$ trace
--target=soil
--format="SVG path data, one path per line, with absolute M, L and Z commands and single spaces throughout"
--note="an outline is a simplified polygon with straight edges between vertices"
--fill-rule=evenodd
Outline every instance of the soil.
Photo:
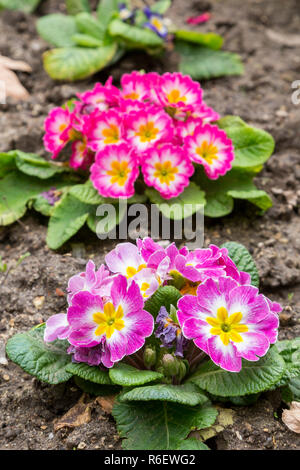
M 203 83 L 206 101 L 223 115 L 230 114 L 238 115 L 249 123 L 267 130 L 274 136 L 276 143 L 275 153 L 257 178 L 257 185 L 272 195 L 274 207 L 262 216 L 258 216 L 249 204 L 238 204 L 230 216 L 217 220 L 205 220 L 205 245 L 211 243 L 220 244 L 230 240 L 243 242 L 252 253 L 258 265 L 263 293 L 282 303 L 285 308 L 281 316 L 280 339 L 290 339 L 300 335 L 300 218 L 299 213 L 300 149 L 299 142 L 300 108 L 291 103 L 292 82 L 300 77 L 300 55 L 297 47 L 280 44 L 269 37 L 268 29 L 283 35 L 300 33 L 300 10 L 298 0 L 224 0 L 190 1 L 174 0 L 170 15 L 177 24 L 184 26 L 184 18 L 209 10 L 212 14 L 211 22 L 197 29 L 217 32 L 225 38 L 224 49 L 241 54 L 245 67 L 245 76 L 224 78 Z M 11 267 L 25 251 L 31 254 L 19 266 L 1 278 L 0 355 L 3 359 L 1 347 L 9 337 L 47 319 L 50 315 L 64 311 L 66 307 L 66 287 L 68 278 L 81 270 L 87 259 L 92 257 L 98 265 L 114 243 L 101 241 L 84 229 L 58 252 L 50 251 L 45 244 L 47 219 L 29 212 L 21 221 L 0 231 L 0 254 Z M 76 93 L 92 87 L 95 82 L 104 80 L 111 73 L 117 81 L 123 73 L 135 69 L 156 70 L 160 72 L 176 70 L 176 56 L 170 53 L 164 62 L 158 62 L 141 53 L 127 56 L 116 66 L 87 80 L 75 84 L 55 83 L 44 72 L 40 56 L 48 47 L 38 36 L 34 27 L 37 16 L 64 10 L 64 1 L 45 0 L 34 15 L 8 11 L 0 15 L 0 54 L 27 61 L 33 68 L 33 74 L 17 73 L 32 96 L 28 102 L 15 104 L 10 100 L 0 107 L 0 125 L 1 129 L 0 152 L 17 148 L 24 151 L 42 153 L 43 120 L 53 106 L 60 105 Z M 79 400 L 81 393 L 73 382 L 57 386 L 48 386 L 37 381 L 10 362 L 0 367 L 0 449 L 120 449 L 120 444 L 113 419 L 93 402 L 90 422 L 72 430 L 65 429 L 54 432 L 53 421 L 64 414 Z M 264 394 L 257 404 L 250 407 L 234 407 L 234 423 L 208 442 L 213 449 L 300 449 L 299 437 L 287 429 L 280 418 L 283 405 L 279 392 Z

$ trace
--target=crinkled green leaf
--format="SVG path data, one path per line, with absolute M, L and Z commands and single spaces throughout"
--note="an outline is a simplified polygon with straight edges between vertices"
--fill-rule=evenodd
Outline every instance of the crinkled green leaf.
M 293 401 L 300 401 L 300 376 L 297 377 L 289 380 L 288 384 L 281 389 L 281 391 L 282 399 L 287 403 L 289 403 Z
M 67 381 L 71 378 L 72 374 L 67 371 L 67 367 L 71 360 L 71 356 L 66 351 L 70 344 L 66 341 L 58 340 L 48 343 L 44 343 L 44 336 L 45 324 L 26 332 L 17 334 L 8 340 L 6 347 L 6 351 L 9 358 L 27 372 L 42 381 L 52 384 L 56 384 Z
M 98 21 L 101 22 L 103 29 L 107 29 L 110 22 L 114 14 L 118 13 L 119 9 L 118 8 L 119 0 L 100 0 L 98 5 L 97 12 Z
M 20 218 L 25 214 L 28 202 L 38 196 L 41 192 L 49 190 L 52 187 L 56 187 L 61 183 L 61 179 L 53 178 L 45 180 L 26 175 L 18 171 L 15 171 L 10 173 L 1 180 L 0 181 L 0 225 L 8 225 L 14 222 Z
M 220 176 L 217 180 L 210 180 L 205 174 L 202 168 L 198 166 L 194 175 L 193 178 L 205 192 L 206 204 L 204 208 L 205 215 L 211 217 L 221 217 L 229 214 L 233 209 L 234 203 L 232 198 L 245 199 L 252 203 L 261 209 L 266 210 L 272 206 L 272 202 L 270 197 L 265 191 L 257 189 L 253 181 L 253 179 L 257 174 L 249 172 L 233 169 L 224 176 Z
M 86 393 L 87 393 L 94 396 L 103 396 L 114 395 L 120 392 L 120 387 L 115 386 L 111 385 L 102 385 L 92 382 L 83 379 L 77 376 L 74 376 L 74 381 L 77 386 Z
M 53 14 L 44 16 L 38 19 L 36 24 L 37 30 L 39 34 L 44 40 L 53 45 L 57 47 L 65 47 L 74 46 L 75 44 L 71 37 L 77 32 L 75 19 L 71 16 L 64 15 L 59 13 L 55 13 Z
M 109 376 L 112 382 L 118 385 L 126 387 L 136 386 L 140 385 L 160 379 L 164 376 L 160 373 L 148 370 L 140 370 L 133 367 L 124 363 L 117 363 L 114 367 L 109 370 Z
M 239 373 L 229 372 L 215 365 L 211 360 L 201 365 L 198 369 L 188 380 L 210 393 L 222 397 L 232 397 L 258 393 L 269 389 L 280 380 L 284 373 L 286 367 L 284 361 L 278 353 L 275 348 L 271 348 L 267 355 L 262 358 L 257 362 L 251 362 L 243 360 L 242 369 Z
M 173 286 L 162 286 L 145 302 L 144 309 L 153 315 L 154 318 L 156 318 L 158 314 L 161 307 L 164 306 L 166 307 L 167 311 L 170 311 L 170 306 L 172 305 L 177 308 L 177 301 L 181 298 L 181 294 L 178 289 Z
M 34 176 L 42 179 L 46 179 L 50 178 L 56 174 L 71 171 L 68 167 L 64 166 L 60 166 L 48 161 L 41 157 L 35 154 L 27 153 L 17 150 L 16 153 L 16 165 L 18 169 L 22 172 L 31 176 Z
M 76 34 L 72 36 L 72 39 L 77 46 L 86 47 L 90 47 L 92 48 L 99 47 L 103 46 L 103 41 L 95 38 L 86 34 Z
M 100 22 L 90 14 L 85 12 L 76 15 L 75 20 L 77 28 L 78 31 L 83 34 L 91 36 L 99 40 L 103 40 L 105 38 L 105 34 L 106 32 L 101 22 Z
M 202 405 L 208 401 L 207 396 L 202 393 L 194 384 L 190 383 L 185 383 L 187 384 L 179 385 L 159 384 L 140 387 L 135 388 L 127 392 L 125 391 L 119 398 L 120 402 L 137 401 L 160 401 L 177 403 L 191 406 Z
M 227 136 L 233 141 L 235 158 L 233 162 L 233 168 L 250 170 L 266 162 L 273 153 L 275 144 L 272 136 L 264 130 L 249 126 L 239 118 L 235 116 L 226 116 L 217 122 L 218 126 L 225 131 Z
M 285 400 L 289 402 L 290 401 L 299 399 L 300 395 L 300 337 L 296 337 L 295 339 L 291 340 L 278 341 L 275 346 L 277 350 L 283 358 L 286 365 L 286 369 L 284 374 L 276 385 L 276 387 L 285 387 L 282 391 Z M 286 400 L 287 395 L 290 395 L 291 400 Z
M 65 243 L 69 239 L 78 232 L 78 231 L 85 223 L 93 206 L 81 202 L 77 199 L 69 194 L 65 194 L 56 206 L 49 220 L 47 239 L 48 246 L 52 249 L 57 249 Z
M 150 29 L 142 28 L 136 26 L 132 26 L 118 19 L 115 19 L 110 23 L 109 28 L 109 34 L 113 37 L 124 40 L 131 46 L 137 48 L 147 48 L 163 47 L 164 43 L 162 39 Z
M 67 11 L 69 15 L 75 15 L 82 12 L 90 12 L 90 9 L 89 0 L 66 0 L 66 5 Z
M 82 202 L 88 204 L 100 204 L 104 202 L 104 199 L 98 192 L 94 187 L 91 181 L 89 180 L 84 184 L 79 184 L 72 187 L 70 191 L 70 194 L 77 199 Z
M 169 218 L 175 220 L 180 220 L 189 217 L 203 208 L 206 202 L 205 198 L 205 194 L 196 183 L 191 182 L 185 189 L 181 194 L 176 197 L 167 200 L 160 196 L 159 192 L 152 188 L 147 188 L 145 193 L 149 198 L 151 203 L 156 204 L 158 208 L 166 218 Z
M 239 270 L 240 271 L 245 271 L 251 275 L 251 282 L 253 286 L 259 287 L 259 276 L 257 268 L 253 258 L 249 252 L 244 245 L 234 242 L 227 242 L 221 246 L 227 248 L 229 256 L 234 262 Z
M 0 7 L 9 9 L 14 10 L 20 10 L 26 12 L 24 13 L 29 13 L 33 12 L 40 2 L 42 0 L 0 0 Z
M 162 15 L 171 7 L 171 0 L 159 0 L 154 2 L 151 6 L 151 11 L 154 12 L 158 13 Z
M 73 375 L 75 375 L 83 379 L 97 384 L 106 385 L 111 385 L 112 383 L 110 379 L 107 371 L 103 371 L 97 366 L 91 366 L 85 363 L 79 363 L 71 362 L 67 367 L 67 371 Z
M 221 48 L 223 43 L 223 39 L 220 35 L 213 33 L 201 33 L 196 31 L 180 30 L 175 31 L 175 37 L 176 39 L 204 46 L 217 50 Z
M 51 78 L 59 80 L 64 80 L 73 81 L 82 79 L 92 75 L 102 69 L 110 63 L 117 49 L 117 43 L 113 43 L 100 48 L 70 47 L 55 49 L 48 51 L 43 55 L 45 69 Z
M 9 151 L 11 152 L 4 153 L 0 153 L 0 178 L 2 178 L 6 175 L 12 171 L 16 169 L 16 165 L 15 161 L 16 157 L 16 151 Z
M 244 70 L 243 65 L 239 56 L 230 52 L 226 52 L 221 50 L 214 50 L 210 48 L 189 43 L 185 41 L 176 41 L 175 51 L 180 55 L 179 72 L 190 75 L 195 80 L 215 78 L 230 75 L 241 75 Z
M 193 438 L 189 438 L 181 442 L 181 443 L 177 449 L 180 450 L 193 450 L 197 451 L 198 450 L 210 450 L 208 446 L 201 441 L 200 441 L 197 439 Z
M 125 450 L 173 450 L 178 449 L 184 439 L 186 439 L 191 430 L 197 426 L 198 416 L 204 408 L 200 405 L 193 407 L 166 402 L 133 402 L 121 403 L 117 402 L 114 406 L 112 413 L 116 421 L 118 430 L 122 438 L 125 438 L 122 445 Z

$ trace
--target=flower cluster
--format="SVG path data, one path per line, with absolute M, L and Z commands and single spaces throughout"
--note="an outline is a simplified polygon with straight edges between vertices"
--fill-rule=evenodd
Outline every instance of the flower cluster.
M 251 283 L 250 275 L 237 269 L 236 265 L 228 255 L 227 249 L 211 245 L 207 248 L 190 251 L 185 247 L 178 249 L 174 243 L 165 248 L 147 237 L 137 241 L 137 245 L 130 243 L 122 243 L 106 255 L 104 263 L 97 271 L 93 262 L 89 260 L 85 271 L 70 278 L 68 286 L 68 311 L 51 317 L 46 323 L 45 340 L 66 339 L 70 342 L 69 352 L 75 361 L 86 362 L 91 365 L 102 365 L 109 368 L 122 359 L 135 353 L 143 347 L 147 338 L 154 332 L 155 337 L 161 341 L 161 347 L 173 351 L 176 356 L 189 360 L 187 352 L 190 346 L 198 348 L 222 368 L 237 373 L 241 368 L 243 358 L 249 361 L 256 361 L 265 354 L 277 338 L 278 317 L 281 307 L 264 296 Z M 155 320 L 147 310 L 146 302 L 161 286 L 174 285 L 181 296 L 177 304 L 167 308 L 162 304 Z
M 54 108 L 45 121 L 45 131 L 44 142 L 46 150 L 52 153 L 53 160 L 71 142 L 70 166 L 76 169 L 89 170 L 91 181 L 100 194 L 105 197 L 122 198 L 130 198 L 135 193 L 134 185 L 141 171 L 145 184 L 156 189 L 166 199 L 178 196 L 188 185 L 197 165 L 202 165 L 209 179 L 216 179 L 231 169 L 234 153 L 232 143 L 224 131 L 211 123 L 218 119 L 219 115 L 203 101 L 200 84 L 179 73 L 166 73 L 161 76 L 156 73 L 145 74 L 137 72 L 122 75 L 120 90 L 114 86 L 111 78 L 103 85 L 97 83 L 94 89 L 78 95 L 79 100 L 73 103 L 73 109 Z

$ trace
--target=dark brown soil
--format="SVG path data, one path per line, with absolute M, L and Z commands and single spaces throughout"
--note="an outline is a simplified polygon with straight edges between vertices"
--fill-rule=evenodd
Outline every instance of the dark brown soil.
M 300 9 L 298 0 L 256 0 L 190 1 L 174 0 L 171 17 L 176 23 L 184 25 L 184 18 L 210 9 L 213 19 L 201 29 L 219 32 L 225 37 L 225 49 L 241 54 L 246 67 L 246 75 L 215 80 L 204 83 L 206 101 L 222 114 L 237 114 L 248 122 L 269 131 L 276 140 L 276 152 L 257 179 L 258 186 L 268 191 L 273 197 L 274 207 L 262 217 L 256 215 L 250 206 L 239 204 L 232 215 L 217 221 L 206 220 L 205 245 L 233 240 L 242 242 L 250 249 L 258 265 L 263 292 L 284 305 L 285 309 L 281 317 L 280 339 L 291 338 L 300 335 L 300 221 L 299 213 L 300 149 L 299 142 L 300 108 L 291 103 L 291 83 L 300 77 L 300 60 L 299 47 L 286 47 L 268 38 L 267 30 L 271 29 L 282 34 L 300 34 Z M 80 270 L 87 259 L 92 258 L 99 264 L 113 244 L 99 241 L 85 229 L 58 253 L 52 252 L 45 245 L 47 219 L 29 213 L 21 222 L 0 230 L 0 254 L 10 266 L 26 251 L 31 254 L 20 266 L 1 279 L 0 346 L 12 335 L 47 319 L 50 315 L 66 310 L 66 299 L 61 292 L 65 292 L 68 278 Z M 54 83 L 42 69 L 41 53 L 48 48 L 35 32 L 36 16 L 52 12 L 63 11 L 63 1 L 43 1 L 36 15 L 29 16 L 18 12 L 6 12 L 0 15 L 0 53 L 16 59 L 26 60 L 34 69 L 31 75 L 20 73 L 20 78 L 32 95 L 27 103 L 0 105 L 0 125 L 1 129 L 0 152 L 16 148 L 29 152 L 42 152 L 43 120 L 50 109 L 71 97 L 78 91 L 90 88 L 95 81 L 104 80 L 110 72 L 118 81 L 122 73 L 136 69 L 167 71 L 176 69 L 176 57 L 171 53 L 167 61 L 158 63 L 142 54 L 126 56 L 116 67 L 81 83 L 71 84 Z M 116 449 L 120 446 L 113 419 L 94 404 L 91 422 L 74 430 L 53 432 L 53 420 L 62 415 L 77 402 L 81 394 L 74 384 L 50 386 L 39 383 L 10 362 L 0 366 L 0 449 L 70 449 L 75 448 L 96 449 Z M 277 392 L 264 395 L 256 406 L 235 408 L 235 423 L 209 442 L 214 449 L 300 449 L 299 437 L 287 429 L 279 418 L 282 406 L 280 396 Z M 78 259 L 78 249 L 73 244 L 84 243 L 83 251 Z M 44 297 L 44 304 L 38 309 L 36 297 Z

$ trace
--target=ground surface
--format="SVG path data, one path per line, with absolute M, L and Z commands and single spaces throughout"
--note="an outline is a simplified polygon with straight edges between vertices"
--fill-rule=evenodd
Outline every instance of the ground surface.
M 225 48 L 241 54 L 246 67 L 245 76 L 214 80 L 204 84 L 206 101 L 222 114 L 237 114 L 250 123 L 271 132 L 276 141 L 276 152 L 256 182 L 273 196 L 274 206 L 264 217 L 259 217 L 246 205 L 239 206 L 231 216 L 215 221 L 206 221 L 205 245 L 233 240 L 243 242 L 253 254 L 259 268 L 263 292 L 286 307 L 281 317 L 280 339 L 300 336 L 300 222 L 299 209 L 300 153 L 299 140 L 300 108 L 291 103 L 291 83 L 300 77 L 300 48 L 283 46 L 268 38 L 267 31 L 271 29 L 282 34 L 300 34 L 300 8 L 297 0 L 233 0 L 190 1 L 174 0 L 171 17 L 179 24 L 189 15 L 211 10 L 213 19 L 203 29 L 219 32 L 225 37 Z M 47 319 L 50 315 L 64 311 L 66 304 L 65 291 L 69 276 L 80 271 L 86 259 L 92 258 L 99 264 L 112 245 L 101 242 L 84 230 L 58 253 L 52 252 L 45 246 L 46 219 L 29 213 L 21 222 L 0 230 L 0 253 L 7 262 L 11 264 L 27 251 L 32 254 L 20 266 L 9 274 L 1 286 L 0 346 L 12 335 Z M 104 413 L 95 403 L 92 407 L 92 421 L 74 430 L 53 432 L 53 420 L 63 415 L 79 398 L 81 394 L 74 384 L 53 387 L 41 385 L 10 362 L 0 367 L 0 449 L 71 449 L 76 447 L 90 449 L 121 448 L 112 418 Z M 17 12 L 6 12 L 0 16 L 0 53 L 16 59 L 26 60 L 33 68 L 32 75 L 18 74 L 31 94 L 31 99 L 27 103 L 15 105 L 9 101 L 7 105 L 0 105 L 0 152 L 16 148 L 29 152 L 42 152 L 43 121 L 48 111 L 80 91 L 91 87 L 95 81 L 106 79 L 107 72 L 75 85 L 53 83 L 42 69 L 41 54 L 48 46 L 35 33 L 35 20 L 38 15 L 63 10 L 63 1 L 44 1 L 35 16 L 27 16 Z M 213 449 L 300 449 L 298 436 L 287 430 L 280 419 L 281 407 L 280 396 L 268 393 L 257 405 L 247 408 L 235 408 L 235 423 L 216 438 L 209 441 Z M 117 81 L 122 73 L 136 69 L 166 71 L 175 69 L 176 57 L 170 54 L 169 63 L 153 63 L 140 54 L 126 57 L 111 72 Z M 79 252 L 72 243 L 85 241 L 84 251 Z

